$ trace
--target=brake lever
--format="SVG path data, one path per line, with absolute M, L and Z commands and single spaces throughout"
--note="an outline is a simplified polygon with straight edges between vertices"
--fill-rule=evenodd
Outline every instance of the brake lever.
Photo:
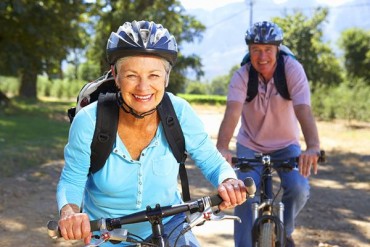
M 231 215 L 227 215 L 222 212 L 220 212 L 214 213 L 212 209 L 210 207 L 209 209 L 203 212 L 204 213 L 197 212 L 192 214 L 187 217 L 187 221 L 190 225 L 183 230 L 185 232 L 189 230 L 195 226 L 199 226 L 204 224 L 207 221 L 218 221 L 230 219 L 232 220 L 236 220 L 240 223 L 241 223 L 241 219 L 237 216 Z
M 213 213 L 209 214 L 207 220 L 212 221 L 212 220 L 216 221 L 227 220 L 236 220 L 240 223 L 242 222 L 240 218 L 237 216 L 233 215 L 229 215 L 222 213 L 224 212 L 220 212 L 216 214 Z
M 109 231 L 106 226 L 106 222 L 105 219 L 101 219 L 99 223 L 100 224 L 100 228 L 99 233 L 100 231 L 100 236 L 97 238 L 93 238 L 88 245 L 85 245 L 85 247 L 95 247 L 100 245 L 106 242 L 111 240 L 118 241 L 126 241 L 128 233 L 128 230 L 123 228 L 119 228 Z
M 96 247 L 106 242 L 104 239 L 100 238 L 96 239 L 91 239 L 90 243 L 84 246 L 85 247 Z

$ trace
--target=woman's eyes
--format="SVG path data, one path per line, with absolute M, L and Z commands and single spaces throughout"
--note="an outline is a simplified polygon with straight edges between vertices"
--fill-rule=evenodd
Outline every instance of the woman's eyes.
M 126 78 L 134 80 L 132 79 L 138 79 L 139 77 L 139 76 L 134 74 L 133 74 L 126 75 Z M 150 79 L 156 79 L 162 77 L 158 74 L 151 74 L 147 77 Z

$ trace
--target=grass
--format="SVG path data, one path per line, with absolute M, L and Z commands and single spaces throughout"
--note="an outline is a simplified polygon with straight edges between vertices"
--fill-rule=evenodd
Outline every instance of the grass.
M 18 99 L 13 99 L 10 106 L 0 111 L 0 177 L 9 177 L 21 172 L 29 168 L 36 167 L 49 161 L 63 158 L 63 148 L 67 141 L 69 124 L 66 111 L 73 103 L 65 101 L 29 101 Z

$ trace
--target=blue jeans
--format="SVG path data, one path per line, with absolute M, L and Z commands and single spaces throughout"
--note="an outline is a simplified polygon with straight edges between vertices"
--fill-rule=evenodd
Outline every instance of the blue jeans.
M 287 172 L 280 171 L 278 174 L 281 180 L 281 185 L 284 191 L 282 197 L 282 201 L 284 204 L 284 224 L 287 236 L 291 236 L 294 230 L 295 219 L 306 203 L 309 197 L 309 192 L 310 188 L 308 180 L 299 174 L 298 170 L 295 170 Z M 235 247 L 252 247 L 252 214 L 251 203 L 259 201 L 259 195 L 256 195 L 253 199 L 249 199 L 243 204 L 235 208 L 234 214 L 241 218 L 242 223 L 234 222 L 234 237 Z M 269 155 L 274 158 L 281 159 L 300 156 L 299 155 L 301 151 L 299 146 L 295 145 L 291 145 L 283 149 L 274 152 Z M 258 169 L 245 173 L 237 171 L 238 178 L 242 180 L 248 177 L 252 177 L 254 180 L 257 187 L 257 192 L 261 181 L 260 175 L 263 167 L 255 167 Z M 237 157 L 253 158 L 256 152 L 237 143 Z
M 164 225 L 164 233 L 168 236 L 171 232 L 171 235 L 168 240 L 169 242 L 169 246 L 173 247 L 175 243 L 177 238 L 180 234 L 181 231 L 189 225 L 185 222 L 185 218 L 186 218 L 185 214 L 176 214 L 170 221 Z M 200 247 L 200 245 L 194 234 L 193 234 L 191 230 L 178 238 L 176 245 L 178 247 Z M 127 243 L 123 243 L 115 244 L 108 242 L 105 243 L 100 246 L 108 247 L 109 246 L 114 247 L 118 247 L 122 246 L 131 247 L 137 246 L 138 245 Z M 149 242 L 151 241 L 151 236 L 144 241 Z

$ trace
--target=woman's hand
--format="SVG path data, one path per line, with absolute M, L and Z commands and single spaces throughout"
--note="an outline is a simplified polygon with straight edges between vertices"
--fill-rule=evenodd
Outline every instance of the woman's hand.
M 83 239 L 85 244 L 85 245 L 89 244 L 91 239 L 91 234 L 90 221 L 88 215 L 84 213 L 79 213 L 79 206 L 72 204 L 68 204 L 63 207 L 61 211 L 61 215 L 60 219 L 58 223 L 61 234 L 65 240 L 74 240 Z
M 219 185 L 218 190 L 219 195 L 220 195 L 223 200 L 223 202 L 219 205 L 219 209 L 222 210 L 230 208 L 234 208 L 235 206 L 240 205 L 246 201 L 247 191 L 246 193 L 246 188 L 243 182 L 243 181 L 236 179 L 226 179 L 224 182 Z

